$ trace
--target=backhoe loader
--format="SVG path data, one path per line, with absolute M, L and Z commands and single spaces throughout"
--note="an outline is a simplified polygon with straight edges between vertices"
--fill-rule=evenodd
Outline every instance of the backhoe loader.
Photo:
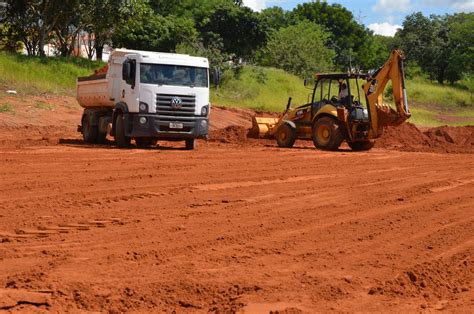
M 255 117 L 253 121 L 254 129 L 258 130 L 259 136 L 263 137 L 267 136 L 274 137 L 280 147 L 292 147 L 297 139 L 312 139 L 317 148 L 325 150 L 337 150 L 341 144 L 345 140 L 352 149 L 358 151 L 371 149 L 374 144 L 374 140 L 382 135 L 383 127 L 400 125 L 411 116 L 408 106 L 406 94 L 403 62 L 404 58 L 402 51 L 394 50 L 385 64 L 371 75 L 358 73 L 341 73 L 317 74 L 312 94 L 311 102 L 295 108 L 291 108 L 291 96 L 288 102 L 286 109 L 278 118 L 269 118 Z M 393 97 L 396 110 L 382 103 L 383 93 L 388 82 L 392 81 Z

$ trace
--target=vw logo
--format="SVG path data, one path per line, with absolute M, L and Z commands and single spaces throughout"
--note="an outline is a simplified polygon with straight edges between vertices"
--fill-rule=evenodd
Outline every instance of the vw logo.
M 182 99 L 178 97 L 173 97 L 171 100 L 171 107 L 174 109 L 180 109 L 182 106 Z

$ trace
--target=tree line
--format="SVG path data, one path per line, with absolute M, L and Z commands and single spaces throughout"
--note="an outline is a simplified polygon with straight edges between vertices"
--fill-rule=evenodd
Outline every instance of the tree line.
M 105 45 L 155 51 L 189 53 L 208 57 L 214 67 L 224 68 L 229 60 L 242 61 L 280 68 L 303 77 L 318 71 L 357 69 L 364 70 L 374 69 L 383 64 L 392 48 L 400 48 L 405 51 L 410 67 L 441 83 L 448 82 L 452 83 L 462 78 L 464 74 L 472 75 L 474 54 L 474 13 L 426 17 L 417 12 L 406 17 L 401 28 L 393 38 L 376 35 L 356 19 L 352 13 L 340 4 L 317 1 L 300 4 L 289 12 L 277 6 L 255 12 L 244 6 L 241 0 L 6 0 L 0 22 L 0 49 L 16 52 L 24 47 L 29 55 L 45 56 L 44 46 L 47 42 L 55 47 L 58 55 L 67 57 L 73 53 L 77 41 L 81 34 L 86 33 L 94 40 L 85 42 L 89 59 L 95 54 L 100 60 Z

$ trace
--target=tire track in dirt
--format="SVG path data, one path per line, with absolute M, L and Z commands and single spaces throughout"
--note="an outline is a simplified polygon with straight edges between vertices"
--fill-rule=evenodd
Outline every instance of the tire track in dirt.
M 2 155 L 3 165 L 0 169 L 0 178 L 9 184 L 1 186 L 3 203 L 0 207 L 0 230 L 36 227 L 40 216 L 49 215 L 48 225 L 119 216 L 128 222 L 123 225 L 100 228 L 37 239 L 21 239 L 1 244 L 1 252 L 6 252 L 0 263 L 7 270 L 0 280 L 5 285 L 12 280 L 21 288 L 53 288 L 52 309 L 121 310 L 144 310 L 158 307 L 181 311 L 240 309 L 244 304 L 286 302 L 312 310 L 351 309 L 419 309 L 420 303 L 434 309 L 438 301 L 447 300 L 454 306 L 454 295 L 446 289 L 440 296 L 432 295 L 428 301 L 420 293 L 401 295 L 389 292 L 395 289 L 386 282 L 406 278 L 408 271 L 422 271 L 429 265 L 446 265 L 452 271 L 459 254 L 472 255 L 472 245 L 467 242 L 472 235 L 472 176 L 464 170 L 474 165 L 469 156 L 391 152 L 379 150 L 361 154 L 345 152 L 328 153 L 305 149 L 287 150 L 259 147 L 222 146 L 210 143 L 191 153 L 177 150 L 154 151 L 144 150 L 125 151 L 100 148 L 64 147 L 39 148 L 19 154 L 14 150 Z M 465 291 L 456 295 L 457 309 L 470 302 Z M 382 287 L 387 294 L 368 294 L 371 288 Z M 457 279 L 456 285 L 460 290 L 465 284 Z

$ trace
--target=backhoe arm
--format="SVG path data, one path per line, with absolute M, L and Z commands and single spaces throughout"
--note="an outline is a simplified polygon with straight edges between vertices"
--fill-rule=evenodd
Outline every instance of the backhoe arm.
M 379 137 L 382 133 L 384 126 L 392 125 L 395 126 L 401 124 L 411 116 L 408 106 L 406 95 L 405 81 L 403 64 L 404 56 L 400 50 L 393 50 L 387 62 L 379 69 L 374 74 L 363 87 L 368 103 L 368 108 L 370 117 L 372 138 Z M 396 111 L 382 103 L 383 99 L 383 93 L 389 80 L 392 82 L 393 93 L 393 97 L 396 107 Z

